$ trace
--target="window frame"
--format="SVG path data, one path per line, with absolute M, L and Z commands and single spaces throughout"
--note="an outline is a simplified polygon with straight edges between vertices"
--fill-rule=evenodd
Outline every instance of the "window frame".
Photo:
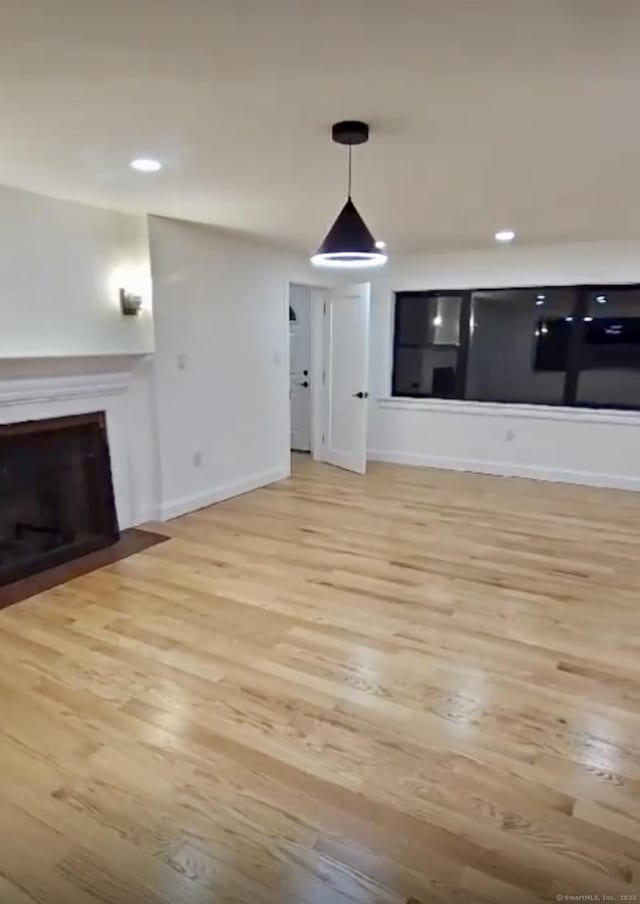
M 473 288 L 455 289 L 395 290 L 394 295 L 391 376 L 391 399 L 405 399 L 459 401 L 475 405 L 525 405 L 535 407 L 564 407 L 576 409 L 587 409 L 640 411 L 640 403 L 636 406 L 616 406 L 578 401 L 578 389 L 581 370 L 580 366 L 586 330 L 584 318 L 587 314 L 589 300 L 592 295 L 610 292 L 640 291 L 640 283 L 588 283 L 572 284 L 559 284 L 504 286 L 491 287 L 479 286 Z M 562 400 L 556 403 L 481 401 L 466 399 L 465 392 L 471 345 L 471 320 L 473 297 L 476 292 L 527 291 L 543 293 L 558 289 L 573 290 L 573 303 L 570 314 L 572 318 Z M 397 342 L 399 311 L 398 301 L 410 298 L 450 297 L 461 298 L 458 327 L 460 340 L 457 347 L 455 391 L 453 395 L 446 398 L 432 395 L 395 393 L 397 348 L 429 348 L 428 344 L 424 346 L 411 346 Z

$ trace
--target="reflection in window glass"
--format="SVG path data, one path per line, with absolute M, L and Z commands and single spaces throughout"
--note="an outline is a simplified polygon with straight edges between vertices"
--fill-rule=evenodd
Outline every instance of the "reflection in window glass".
M 621 288 L 594 290 L 589 293 L 580 352 L 580 370 L 577 395 L 577 404 L 613 407 L 640 407 L 640 292 L 637 288 L 629 289 Z
M 456 394 L 459 360 L 460 320 L 462 305 L 462 296 L 433 293 L 404 293 L 397 297 L 393 384 L 393 394 L 399 396 L 453 398 Z
M 394 374 L 394 394 L 412 396 L 450 398 L 454 396 L 457 364 L 457 350 L 445 347 L 439 348 L 400 348 L 396 350 Z
M 470 400 L 551 404 L 559 404 L 563 401 L 569 337 L 574 303 L 574 293 L 572 288 L 510 289 L 473 292 L 472 321 L 465 397 Z

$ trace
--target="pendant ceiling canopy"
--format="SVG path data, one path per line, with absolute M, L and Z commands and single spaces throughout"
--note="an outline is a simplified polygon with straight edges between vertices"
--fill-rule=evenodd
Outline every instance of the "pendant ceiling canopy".
M 332 128 L 332 137 L 334 141 L 348 147 L 348 182 L 347 201 L 311 261 L 316 266 L 351 268 L 380 266 L 386 263 L 388 257 L 381 249 L 382 244 L 377 242 L 352 201 L 351 194 L 351 154 L 352 146 L 365 143 L 369 137 L 369 126 L 365 123 L 354 121 L 337 122 Z

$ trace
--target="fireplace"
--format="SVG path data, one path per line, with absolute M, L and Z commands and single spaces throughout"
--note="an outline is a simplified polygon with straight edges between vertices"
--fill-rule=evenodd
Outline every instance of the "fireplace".
M 0 586 L 110 545 L 118 541 L 119 533 L 114 499 L 104 411 L 89 414 L 0 425 Z

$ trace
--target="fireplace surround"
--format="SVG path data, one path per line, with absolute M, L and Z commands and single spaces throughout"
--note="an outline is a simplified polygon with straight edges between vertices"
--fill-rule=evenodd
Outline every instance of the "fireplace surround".
M 115 543 L 119 538 L 104 410 L 92 413 L 0 424 L 0 586 L 10 583 Z

